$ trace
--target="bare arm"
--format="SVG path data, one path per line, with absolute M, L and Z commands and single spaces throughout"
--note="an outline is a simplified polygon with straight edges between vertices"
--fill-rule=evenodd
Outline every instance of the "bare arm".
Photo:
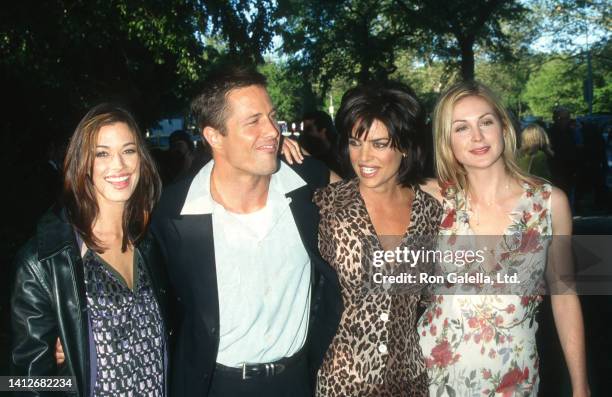
M 590 396 L 586 372 L 586 365 L 583 318 L 579 299 L 574 291 L 566 291 L 561 294 L 551 294 L 552 309 L 556 327 L 567 365 L 571 380 L 574 397 Z M 554 188 L 552 194 L 552 206 L 551 210 L 553 231 L 554 236 L 549 253 L 549 258 L 568 255 L 565 251 L 570 247 L 566 240 L 570 237 L 558 237 L 562 236 L 572 236 L 572 220 L 569 205 L 565 194 L 560 190 Z

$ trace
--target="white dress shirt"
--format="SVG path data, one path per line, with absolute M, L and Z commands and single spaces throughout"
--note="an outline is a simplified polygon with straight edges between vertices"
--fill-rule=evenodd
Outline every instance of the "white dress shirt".
M 303 346 L 307 334 L 310 305 L 311 264 L 289 207 L 290 200 L 285 194 L 307 184 L 293 170 L 282 162 L 278 172 L 272 175 L 266 205 L 260 210 L 246 214 L 232 213 L 213 200 L 210 194 L 210 177 L 215 162 L 211 161 L 197 174 L 191 185 L 181 214 L 212 214 L 217 283 L 218 287 L 220 323 L 220 338 L 217 362 L 230 367 L 238 367 L 242 364 L 265 363 L 293 355 Z

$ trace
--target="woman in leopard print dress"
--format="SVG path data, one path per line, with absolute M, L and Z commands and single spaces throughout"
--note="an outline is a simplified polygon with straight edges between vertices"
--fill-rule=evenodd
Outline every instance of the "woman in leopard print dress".
M 315 203 L 320 207 L 319 245 L 322 255 L 338 272 L 345 309 L 336 335 L 319 370 L 317 382 L 317 397 L 360 396 L 427 396 L 427 374 L 416 331 L 417 309 L 423 289 L 417 284 L 397 294 L 382 290 L 369 271 L 376 268 L 374 251 L 417 248 L 413 236 L 437 235 L 442 210 L 437 201 L 418 187 L 423 175 L 425 133 L 422 109 L 412 91 L 406 86 L 396 83 L 355 87 L 344 95 L 335 123 L 341 135 L 341 146 L 346 168 L 354 178 L 329 185 L 315 194 Z M 385 264 L 385 270 L 393 272 L 399 265 L 394 262 Z

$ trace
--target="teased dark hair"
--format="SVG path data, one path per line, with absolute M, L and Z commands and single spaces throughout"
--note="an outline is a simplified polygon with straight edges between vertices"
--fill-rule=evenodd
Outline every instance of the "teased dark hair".
M 93 168 L 98 133 L 103 126 L 119 123 L 125 123 L 133 134 L 139 158 L 140 170 L 139 180 L 131 197 L 127 201 L 122 220 L 123 232 L 122 251 L 126 250 L 129 243 L 135 243 L 144 236 L 149 222 L 152 210 L 160 195 L 161 189 L 161 181 L 154 162 L 147 150 L 139 128 L 132 115 L 127 111 L 115 105 L 104 103 L 91 108 L 79 123 L 71 137 L 64 162 L 63 204 L 66 209 L 69 220 L 75 228 L 88 247 L 98 252 L 103 252 L 104 248 L 99 241 L 93 234 L 92 228 L 99 211 L 95 190 L 91 176 Z
M 235 89 L 256 85 L 267 87 L 267 82 L 266 77 L 251 67 L 239 66 L 230 66 L 228 67 L 220 68 L 212 72 L 205 81 L 199 95 L 191 102 L 191 111 L 196 121 L 197 126 L 200 134 L 205 127 L 211 127 L 225 133 L 226 131 L 225 127 L 227 102 L 226 98 L 229 92 Z
M 422 106 L 411 88 L 404 84 L 396 82 L 386 82 L 384 83 L 373 83 L 358 86 L 348 90 L 343 96 L 341 104 L 335 119 L 336 128 L 340 136 L 340 151 L 344 170 L 347 177 L 354 177 L 355 173 L 350 162 L 349 153 L 349 139 L 353 137 L 365 139 L 374 121 L 378 120 L 387 128 L 390 140 L 390 146 L 405 154 L 401 161 L 398 173 L 398 185 L 407 186 L 422 183 L 424 179 L 426 137 L 425 118 Z

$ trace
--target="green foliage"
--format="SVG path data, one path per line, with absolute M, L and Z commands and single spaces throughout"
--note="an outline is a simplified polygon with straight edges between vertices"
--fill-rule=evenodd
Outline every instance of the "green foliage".
M 304 88 L 302 80 L 290 70 L 286 63 L 268 61 L 259 67 L 259 71 L 267 77 L 268 81 L 268 91 L 277 111 L 277 119 L 289 122 L 300 119 L 305 110 L 304 97 Z
M 533 115 L 549 118 L 553 108 L 559 105 L 566 106 L 575 114 L 584 114 L 588 113 L 588 107 L 583 95 L 584 91 L 583 83 L 587 75 L 587 65 L 581 58 L 557 57 L 550 57 L 539 69 L 532 73 L 526 85 L 523 97 L 527 103 Z M 609 67 L 609 62 L 604 59 L 594 58 L 593 63 L 594 97 L 593 104 L 593 112 L 609 113 L 612 108 L 612 74 Z
M 278 29 L 283 39 L 283 51 L 294 59 L 293 65 L 305 77 L 320 85 L 325 93 L 333 80 L 337 77 L 363 82 L 374 79 L 383 79 L 394 70 L 394 49 L 400 34 L 394 21 L 389 18 L 393 8 L 391 0 L 365 0 L 321 1 L 311 0 L 305 1 L 279 0 L 276 17 L 284 20 Z
M 511 24 L 523 22 L 527 9 L 518 0 L 476 0 L 470 1 L 440 0 L 436 1 L 426 0 L 396 0 L 395 3 L 402 14 L 402 20 L 409 24 L 406 29 L 410 32 L 414 32 L 414 26 L 421 30 L 421 35 L 427 38 L 414 44 L 420 44 L 420 50 L 424 52 L 430 52 L 449 63 L 460 66 L 462 79 L 469 80 L 474 78 L 475 52 L 481 49 L 486 49 L 490 54 L 499 56 L 507 60 L 511 59 L 512 53 L 507 32 L 504 28 L 504 24 Z

